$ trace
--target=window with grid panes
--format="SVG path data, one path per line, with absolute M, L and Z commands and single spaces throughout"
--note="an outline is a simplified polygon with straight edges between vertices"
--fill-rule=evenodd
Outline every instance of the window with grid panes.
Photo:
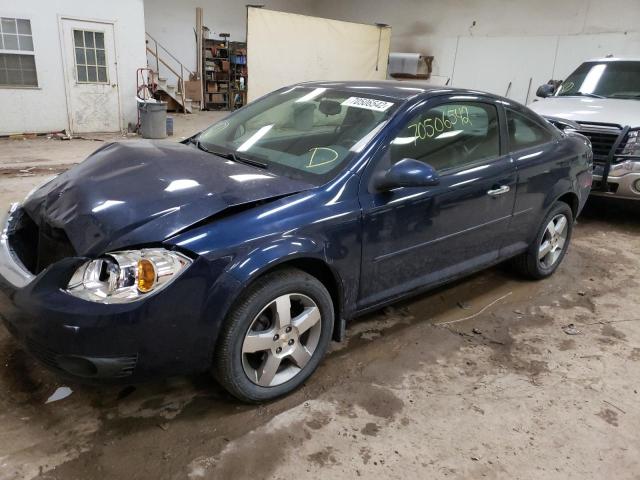
M 38 87 L 32 33 L 30 20 L 4 17 L 0 17 L 0 86 L 9 87 Z
M 73 29 L 73 33 L 75 54 L 76 72 L 76 80 L 80 83 L 109 83 L 108 76 L 106 54 L 104 39 L 104 32 L 99 32 Z

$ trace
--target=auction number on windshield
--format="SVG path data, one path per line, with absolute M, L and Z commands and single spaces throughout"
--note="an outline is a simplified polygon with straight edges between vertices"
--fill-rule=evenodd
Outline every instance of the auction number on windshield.
M 408 129 L 413 129 L 414 146 L 418 140 L 423 140 L 432 138 L 438 134 L 451 130 L 456 125 L 460 127 L 467 126 L 472 126 L 472 123 L 467 106 L 452 108 L 441 112 L 441 115 L 428 117 L 421 121 L 414 124 L 408 125 Z

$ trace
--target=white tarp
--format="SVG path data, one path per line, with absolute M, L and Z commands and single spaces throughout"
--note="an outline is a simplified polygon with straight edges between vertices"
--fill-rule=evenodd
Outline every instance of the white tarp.
M 302 81 L 325 80 L 382 80 L 386 78 L 391 34 L 391 28 L 340 21 L 249 7 L 247 31 L 248 65 L 248 97 L 250 101 L 283 86 Z

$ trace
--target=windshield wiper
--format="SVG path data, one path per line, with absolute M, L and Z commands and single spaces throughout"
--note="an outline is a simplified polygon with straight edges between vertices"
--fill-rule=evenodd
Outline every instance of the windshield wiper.
M 259 161 L 254 159 L 239 155 L 234 152 L 226 152 L 222 155 L 227 155 L 234 161 L 238 163 L 242 163 L 260 168 L 266 169 L 268 168 L 268 164 Z
M 210 153 L 212 154 L 215 153 L 205 147 L 204 146 L 200 141 L 200 140 L 196 138 L 191 142 L 195 144 L 197 148 L 207 153 Z
M 267 169 L 268 165 L 265 163 L 243 156 L 237 154 L 236 152 L 230 151 L 223 152 L 211 150 L 207 148 L 198 140 L 195 145 L 200 149 L 208 153 L 227 159 L 231 160 L 237 163 L 242 163 L 260 168 Z

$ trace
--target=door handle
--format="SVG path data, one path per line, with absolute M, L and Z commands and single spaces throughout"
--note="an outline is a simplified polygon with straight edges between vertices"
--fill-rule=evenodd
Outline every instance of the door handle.
M 494 197 L 508 193 L 510 191 L 510 187 L 506 185 L 503 185 L 498 188 L 489 190 L 488 189 L 487 194 Z

